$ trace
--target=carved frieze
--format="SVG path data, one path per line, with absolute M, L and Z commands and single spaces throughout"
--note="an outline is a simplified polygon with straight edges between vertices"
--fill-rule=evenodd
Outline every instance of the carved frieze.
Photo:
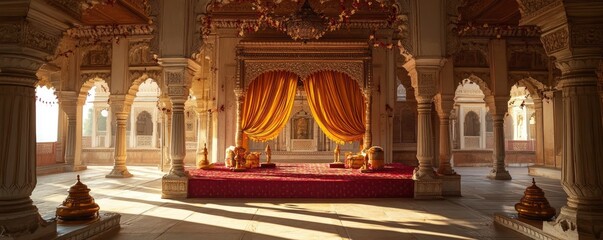
M 71 37 L 78 38 L 88 38 L 97 39 L 103 37 L 121 36 L 142 35 L 148 35 L 152 34 L 154 30 L 153 26 L 145 24 L 136 24 L 132 25 L 109 25 L 87 26 L 78 27 L 67 30 L 66 34 Z
M 569 47 L 569 35 L 567 28 L 563 28 L 549 34 L 545 35 L 541 38 L 541 40 L 547 53 L 550 55 L 551 54 L 567 48 Z
M 460 42 L 460 47 L 456 53 L 453 58 L 454 66 L 461 67 L 489 67 L 488 56 L 488 43 L 485 41 L 476 41 L 464 39 Z
M 0 25 L 0 43 L 10 43 L 19 44 L 26 47 L 38 50 L 48 54 L 53 54 L 60 41 L 60 37 L 57 35 L 53 35 L 41 30 L 37 27 L 27 22 L 23 21 L 22 22 L 6 23 Z
M 272 62 L 244 62 L 244 86 L 245 88 L 256 78 L 263 73 L 271 71 L 289 71 L 298 75 L 301 79 L 305 79 L 313 73 L 324 70 L 328 70 L 345 73 L 358 83 L 361 88 L 364 87 L 364 64 L 362 61 L 348 62 L 335 62 L 331 61 L 317 62 L 301 62 L 276 61 Z

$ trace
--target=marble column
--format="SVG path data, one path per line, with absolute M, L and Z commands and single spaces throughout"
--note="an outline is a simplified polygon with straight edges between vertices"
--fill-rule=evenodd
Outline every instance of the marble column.
M 561 183 L 568 196 L 566 205 L 562 207 L 560 213 L 553 224 L 545 224 L 544 229 L 555 228 L 557 236 L 569 239 L 599 239 L 603 237 L 603 130 L 601 115 L 601 108 L 600 97 L 597 91 L 597 77 L 594 70 L 603 59 L 599 56 L 594 57 L 571 57 L 567 59 L 559 59 L 557 65 L 563 73 L 559 85 L 562 89 L 563 99 L 563 156 L 561 178 Z
M 242 117 L 243 103 L 245 95 L 245 93 L 243 89 L 235 89 L 234 92 L 235 92 L 236 102 L 236 131 L 235 135 L 236 147 L 242 147 L 243 145 L 243 138 L 242 121 Z
M 441 175 L 456 175 L 456 172 L 452 168 L 450 161 L 452 156 L 451 152 L 450 123 L 450 113 L 454 105 L 453 96 L 447 96 L 437 95 L 436 107 L 439 119 L 439 165 L 437 173 Z
M 496 180 L 510 180 L 512 179 L 509 173 L 505 168 L 505 150 L 504 127 L 504 114 L 498 113 L 494 113 L 492 115 L 494 138 L 493 161 L 493 168 L 488 176 L 488 178 Z
M 197 141 L 196 158 L 197 166 L 200 168 L 206 168 L 209 164 L 205 150 L 206 150 L 207 140 L 207 133 L 206 135 L 207 128 L 205 131 L 201 131 L 201 127 L 202 128 L 206 119 L 206 108 L 196 107 L 195 110 L 197 117 L 198 126 L 197 133 Z M 196 104 L 199 104 L 200 100 L 199 102 Z
M 172 106 L 169 97 L 163 96 L 160 99 L 160 109 L 162 112 L 162 116 L 163 122 L 162 126 L 163 130 L 162 137 L 163 138 L 162 143 L 162 157 L 163 161 L 159 167 L 161 171 L 166 171 L 163 169 L 169 169 L 171 165 L 170 154 L 171 137 L 172 113 L 171 115 L 172 110 Z
M 363 138 L 363 149 L 367 149 L 371 147 L 372 145 L 372 125 L 371 121 L 372 111 L 372 92 L 370 88 L 364 88 L 363 91 L 365 106 L 365 134 Z
M 536 165 L 540 165 L 545 166 L 544 153 L 544 119 L 543 106 L 543 102 L 541 98 L 534 98 L 535 118 L 536 124 L 535 122 L 535 127 L 536 127 L 535 131 L 536 137 L 535 135 L 536 147 L 535 151 L 536 157 Z
M 59 97 L 60 107 L 67 116 L 67 132 L 65 140 L 65 150 L 64 157 L 67 171 L 76 171 L 85 170 L 86 166 L 81 163 L 81 159 L 76 159 L 77 141 L 82 138 L 77 136 L 77 113 L 78 107 L 77 94 L 73 91 L 63 91 L 57 94 Z
M 418 180 L 428 180 L 436 178 L 433 166 L 434 153 L 433 132 L 431 120 L 432 104 L 432 99 L 430 98 L 421 97 L 417 96 L 417 107 L 418 113 L 417 124 L 418 128 L 417 135 L 417 157 L 419 164 L 413 175 L 413 179 Z
M 37 183 L 36 172 L 36 135 L 35 86 L 37 80 L 35 72 L 43 62 L 26 56 L 0 55 L 0 110 L 0 165 L 0 238 L 17 239 L 50 239 L 56 234 L 56 222 L 43 220 L 30 197 Z
M 115 140 L 114 161 L 114 165 L 113 170 L 105 177 L 110 178 L 126 178 L 134 176 L 128 171 L 126 166 L 127 152 L 127 147 L 126 126 L 129 115 L 128 111 L 124 113 L 122 109 L 121 112 L 115 112 L 122 107 L 120 106 L 111 105 L 113 111 L 116 117 L 116 129 Z
M 186 155 L 185 123 L 184 110 L 184 105 L 186 100 L 186 96 L 171 96 L 172 106 L 172 126 L 171 133 L 172 133 L 170 149 L 171 167 L 169 173 L 169 175 L 181 177 L 188 177 L 188 172 L 184 168 L 184 159 Z

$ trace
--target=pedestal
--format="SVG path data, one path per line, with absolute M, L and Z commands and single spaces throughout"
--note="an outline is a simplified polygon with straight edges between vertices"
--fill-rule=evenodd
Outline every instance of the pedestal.
M 187 198 L 188 188 L 188 177 L 183 177 L 169 174 L 162 177 L 162 198 L 175 199 L 183 198 Z
M 261 163 L 261 168 L 274 168 L 277 166 L 273 163 Z
M 461 196 L 461 176 L 459 175 L 439 175 L 439 179 L 441 179 L 442 183 L 442 196 Z
M 439 179 L 434 179 L 432 180 L 415 180 L 414 183 L 414 198 L 417 199 L 443 199 L 442 196 L 442 181 Z
M 329 163 L 329 168 L 345 168 L 345 164 L 341 162 L 337 163 L 335 162 L 333 163 Z

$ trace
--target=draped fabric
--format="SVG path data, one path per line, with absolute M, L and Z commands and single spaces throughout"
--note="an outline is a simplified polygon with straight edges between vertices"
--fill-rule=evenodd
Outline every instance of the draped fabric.
M 365 133 L 365 110 L 364 97 L 357 83 L 347 75 L 342 73 L 330 71 L 322 71 L 311 75 L 305 80 L 304 85 L 310 109 L 317 123 L 324 133 L 332 140 L 340 144 L 346 142 L 362 140 Z
M 245 96 L 242 112 L 242 120 L 241 129 L 251 140 L 258 141 L 267 141 L 277 137 L 282 128 L 285 126 L 289 119 L 294 103 L 295 94 L 297 89 L 297 75 L 289 72 L 280 71 L 276 72 L 268 72 L 259 76 L 250 84 Z

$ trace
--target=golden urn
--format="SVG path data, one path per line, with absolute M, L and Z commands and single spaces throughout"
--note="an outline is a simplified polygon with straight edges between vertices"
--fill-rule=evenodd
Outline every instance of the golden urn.
M 524 195 L 521 199 L 519 203 L 515 204 L 515 208 L 519 216 L 528 219 L 545 221 L 550 219 L 555 216 L 556 210 L 549 205 L 549 203 L 545 197 L 543 190 L 536 185 L 533 177 L 532 185 L 526 188 Z
M 69 188 L 69 194 L 65 201 L 61 205 L 57 207 L 56 214 L 59 220 L 66 221 L 81 221 L 94 220 L 98 218 L 99 206 L 94 202 L 94 198 L 89 195 L 90 190 L 85 184 L 81 183 L 79 174 L 78 176 L 76 184 Z

